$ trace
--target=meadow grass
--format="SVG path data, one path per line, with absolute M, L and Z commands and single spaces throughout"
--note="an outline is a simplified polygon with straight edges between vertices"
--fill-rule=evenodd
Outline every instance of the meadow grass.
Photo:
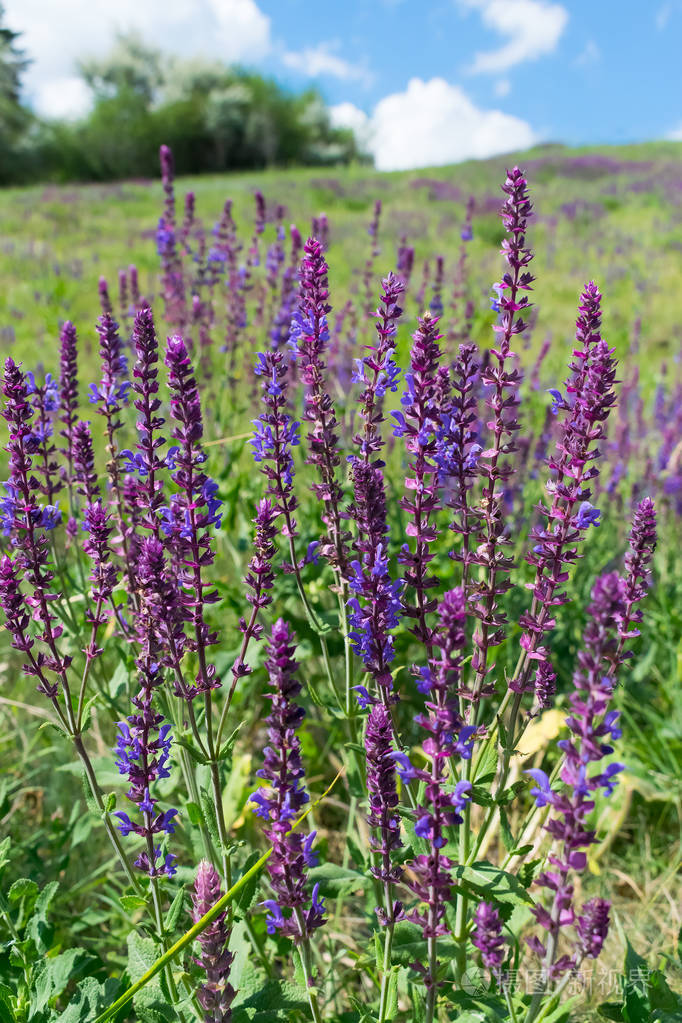
M 284 223 L 295 222 L 305 237 L 310 219 L 325 211 L 330 223 L 330 299 L 336 310 L 356 289 L 371 244 L 366 231 L 376 198 L 383 200 L 378 256 L 372 271 L 377 298 L 380 278 L 395 267 L 396 249 L 403 236 L 415 250 L 413 282 L 398 340 L 398 363 L 406 365 L 418 307 L 414 298 L 425 259 L 443 255 L 446 268 L 444 325 L 467 198 L 475 197 L 474 236 L 468 250 L 468 292 L 475 302 L 471 338 L 483 348 L 491 343 L 490 287 L 500 276 L 500 185 L 506 167 L 518 162 L 528 177 L 536 214 L 529 231 L 535 253 L 532 334 L 521 358 L 528 372 L 544 340 L 551 340 L 539 391 L 529 393 L 523 415 L 539 429 L 549 400 L 544 388 L 561 385 L 572 342 L 577 297 L 586 281 L 595 278 L 604 296 L 604 335 L 629 374 L 638 366 L 637 394 L 650 414 L 658 387 L 679 380 L 682 324 L 678 300 L 682 264 L 682 144 L 660 143 L 626 147 L 548 148 L 453 167 L 380 175 L 365 168 L 294 170 L 179 180 L 177 191 L 194 190 L 199 218 L 211 226 L 229 196 L 245 240 L 251 223 L 254 188 L 288 209 Z M 680 516 L 672 498 L 659 509 L 660 540 L 642 634 L 617 696 L 624 720 L 625 779 L 611 799 L 598 802 L 599 837 L 581 881 L 583 898 L 614 891 L 612 934 L 598 965 L 601 972 L 620 970 L 628 940 L 654 967 L 664 961 L 673 988 L 682 980 L 675 950 L 680 929 L 682 833 L 682 580 L 679 564 Z M 123 182 L 118 184 L 10 189 L 0 193 L 0 349 L 30 369 L 57 370 L 59 324 L 71 318 L 79 330 L 81 389 L 99 377 L 97 346 L 98 278 L 104 276 L 115 299 L 117 271 L 133 263 L 138 267 L 142 294 L 153 297 L 162 334 L 155 232 L 163 198 L 159 182 Z M 15 846 L 10 878 L 30 876 L 41 885 L 59 878 L 62 892 L 53 908 L 50 950 L 81 945 L 86 958 L 71 979 L 131 969 L 120 939 L 130 918 L 104 837 L 84 808 L 80 777 L 65 739 L 45 725 L 46 706 L 20 671 L 21 657 L 5 643 L 0 648 L 2 738 L 0 742 L 0 818 Z M 253 509 L 264 488 L 247 445 L 258 391 L 244 364 L 229 372 L 216 352 L 213 368 L 202 383 L 208 463 L 223 502 L 223 525 L 216 538 L 215 582 L 220 599 L 213 615 L 224 639 L 215 658 L 217 673 L 226 674 L 239 652 L 238 620 L 245 613 L 243 576 L 251 551 Z M 553 637 L 562 708 L 581 639 L 593 576 L 615 567 L 626 544 L 631 497 L 624 486 L 601 494 L 602 521 L 570 583 L 571 602 Z M 251 689 L 236 691 L 234 709 L 241 722 L 222 801 L 242 866 L 260 838 L 251 814 L 243 811 L 263 747 L 261 645 L 251 652 Z M 276 598 L 299 634 L 299 651 L 311 688 L 311 726 L 301 736 L 310 789 L 319 793 L 341 766 L 343 731 L 339 721 L 326 723 L 314 690 L 323 685 L 315 635 L 298 603 L 293 579 L 287 575 L 276 582 Z M 92 707 L 89 739 L 94 767 L 104 792 L 123 792 L 111 755 L 111 721 L 125 711 L 132 658 L 125 644 L 113 637 L 96 681 L 99 697 Z M 350 814 L 358 813 L 356 796 L 335 792 L 313 815 L 329 861 L 348 863 L 343 838 Z M 400 536 L 406 520 L 398 506 L 405 458 L 392 442 L 387 457 L 390 522 Z M 519 522 L 530 520 L 543 483 L 529 474 L 519 497 Z M 305 576 L 311 601 L 325 603 L 332 574 L 307 568 Z M 299 509 L 303 536 L 314 538 L 317 511 L 309 495 Z M 574 1017 L 597 1019 L 595 1005 L 614 994 L 597 990 L 597 983 Z M 644 472 L 645 447 L 658 441 L 651 426 L 631 473 Z M 435 563 L 445 586 L 454 578 L 451 562 L 442 557 Z M 498 652 L 499 666 L 513 672 L 511 643 Z M 525 599 L 512 592 L 506 605 L 514 622 Z M 524 764 L 541 763 L 544 745 L 526 752 Z M 178 880 L 191 884 L 191 857 L 178 870 Z M 342 639 L 329 637 L 331 658 L 342 657 Z M 342 427 L 350 433 L 351 405 L 344 408 Z M 371 329 L 361 324 L 359 343 L 371 342 Z M 360 940 L 351 947 L 350 960 L 363 955 Z M 525 541 L 517 534 L 515 554 L 521 560 Z M 197 836 L 186 836 L 185 842 L 197 853 Z M 300 468 L 299 479 L 311 482 L 311 471 Z M 557 721 L 549 715 L 542 726 L 551 731 Z M 173 782 L 159 788 L 169 796 Z

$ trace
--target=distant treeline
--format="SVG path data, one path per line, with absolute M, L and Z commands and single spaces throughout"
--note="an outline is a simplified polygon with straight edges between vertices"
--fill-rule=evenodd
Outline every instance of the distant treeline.
M 155 176 L 158 172 L 158 150 L 162 141 L 172 146 L 177 172 L 183 174 L 294 165 L 330 165 L 365 160 L 351 131 L 332 127 L 327 108 L 318 92 L 311 89 L 299 94 L 290 93 L 276 82 L 249 71 L 203 60 L 182 60 L 166 56 L 131 35 L 120 36 L 107 58 L 80 62 L 78 70 L 92 100 L 88 113 L 76 120 L 43 120 L 34 115 L 21 101 L 21 77 L 28 63 L 18 45 L 16 33 L 0 28 L 0 185 L 33 181 L 92 181 Z

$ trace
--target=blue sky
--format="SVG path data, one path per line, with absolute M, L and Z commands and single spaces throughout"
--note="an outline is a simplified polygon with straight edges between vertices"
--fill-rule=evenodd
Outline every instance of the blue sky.
M 117 30 L 133 29 L 163 49 L 183 57 L 204 56 L 250 64 L 297 89 L 312 83 L 319 87 L 338 121 L 355 127 L 382 167 L 416 166 L 486 155 L 546 140 L 570 143 L 615 142 L 682 136 L 682 73 L 678 48 L 682 32 L 682 0 L 455 0 L 231 0 L 71 0 L 5 0 L 7 22 L 24 33 L 24 45 L 35 61 L 26 86 L 35 106 L 44 113 L 69 114 L 82 110 L 86 97 L 74 71 L 74 60 L 81 55 L 106 52 Z

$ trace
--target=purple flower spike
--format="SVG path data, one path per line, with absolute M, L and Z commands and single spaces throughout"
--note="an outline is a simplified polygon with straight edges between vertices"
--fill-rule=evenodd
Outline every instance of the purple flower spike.
M 54 413 L 59 407 L 59 394 L 56 380 L 48 372 L 42 384 L 37 384 L 33 373 L 27 373 L 27 380 L 30 399 L 36 414 L 32 427 L 30 439 L 36 470 L 42 479 L 38 490 L 44 495 L 49 506 L 55 505 L 55 496 L 62 487 L 62 483 L 59 477 L 59 465 L 55 457 L 57 449 L 52 440 L 54 429 Z
M 158 452 L 165 442 L 158 434 L 165 421 L 159 414 L 161 402 L 158 396 L 158 346 L 152 312 L 149 307 L 144 307 L 136 313 L 133 327 L 132 342 L 136 355 L 136 361 L 133 371 L 134 406 L 139 416 L 137 423 L 138 436 L 136 469 L 140 477 L 138 484 L 138 507 L 141 514 L 141 525 L 158 539 L 160 534 L 160 509 L 163 504 L 162 485 L 159 475 L 166 467 Z
M 380 865 L 371 867 L 372 876 L 383 883 L 386 895 L 385 906 L 376 910 L 379 920 L 384 926 L 395 921 L 401 913 L 402 905 L 392 899 L 391 886 L 401 880 L 403 870 L 392 862 L 392 852 L 402 846 L 400 835 L 400 819 L 396 809 L 398 802 L 396 783 L 396 768 L 393 745 L 393 727 L 388 710 L 383 705 L 373 705 L 369 712 L 365 740 L 369 805 L 368 824 L 375 832 L 370 841 L 372 850 L 378 857 Z
M 399 370 L 393 359 L 397 333 L 397 324 L 402 312 L 399 302 L 404 289 L 402 281 L 390 272 L 383 281 L 379 308 L 376 312 L 376 326 L 377 338 L 374 346 L 368 346 L 370 354 L 358 361 L 358 369 L 353 378 L 354 382 L 364 383 L 365 387 L 359 398 L 360 415 L 364 423 L 363 430 L 353 437 L 353 442 L 358 447 L 360 458 L 378 468 L 384 465 L 378 456 L 384 443 L 381 433 L 381 425 L 383 421 L 382 402 L 387 390 L 396 391 L 399 374 Z
M 277 534 L 276 520 L 280 513 L 268 499 L 264 499 L 259 502 L 255 519 L 254 554 L 249 563 L 244 582 L 249 591 L 245 597 L 253 609 L 248 623 L 243 617 L 239 623 L 243 636 L 241 651 L 232 669 L 233 685 L 240 678 L 250 673 L 252 668 L 244 661 L 250 640 L 260 641 L 263 626 L 258 623 L 258 614 L 261 609 L 268 606 L 272 603 L 271 591 L 274 584 L 274 576 L 272 564 L 276 551 L 274 540 Z
M 552 791 L 546 774 L 537 768 L 527 771 L 537 783 L 533 793 L 538 806 L 550 805 L 554 812 L 545 828 L 556 843 L 557 851 L 548 857 L 551 868 L 538 876 L 535 883 L 551 892 L 551 906 L 548 911 L 539 901 L 532 910 L 537 922 L 547 933 L 546 943 L 535 936 L 528 943 L 541 960 L 545 980 L 549 981 L 576 967 L 585 955 L 597 954 L 605 937 L 608 919 L 608 907 L 598 899 L 584 908 L 582 920 L 577 922 L 573 905 L 574 888 L 571 878 L 572 871 L 583 871 L 587 861 L 585 850 L 596 840 L 587 820 L 595 805 L 593 793 L 602 788 L 607 796 L 613 791 L 616 776 L 623 769 L 621 764 L 611 763 L 605 768 L 590 772 L 590 767 L 613 752 L 611 741 L 618 738 L 617 712 L 608 710 L 614 684 L 607 673 L 617 650 L 617 624 L 623 613 L 626 584 L 615 572 L 598 577 L 592 591 L 592 603 L 588 609 L 589 618 L 573 681 L 574 689 L 570 697 L 571 713 L 566 720 L 571 737 L 558 743 L 565 756 L 560 776 L 565 788 L 560 792 Z M 576 923 L 576 955 L 559 954 L 559 940 L 564 929 Z
M 472 943 L 481 953 L 482 965 L 494 974 L 498 974 L 505 957 L 504 940 L 502 936 L 502 923 L 498 911 L 493 904 L 484 901 L 479 903 L 474 914 L 475 928 L 472 935 Z
M 261 470 L 268 481 L 266 492 L 274 507 L 283 518 L 282 532 L 291 542 L 298 535 L 294 515 L 298 503 L 293 489 L 294 465 L 291 449 L 299 444 L 299 423 L 294 421 L 284 410 L 287 404 L 287 367 L 285 355 L 281 350 L 258 354 L 255 372 L 262 377 L 262 399 L 265 409 L 258 420 L 254 421 L 255 432 L 251 442 L 255 461 L 262 464 Z
M 292 322 L 289 342 L 296 354 L 305 391 L 304 420 L 309 424 L 308 439 L 309 449 L 307 463 L 316 467 L 320 480 L 311 487 L 325 509 L 322 518 L 327 531 L 320 545 L 320 552 L 342 577 L 346 575 L 348 558 L 347 545 L 349 533 L 342 525 L 344 515 L 341 508 L 342 490 L 335 474 L 341 460 L 338 445 L 338 426 L 333 402 L 328 392 L 325 379 L 325 351 L 329 341 L 327 315 L 330 311 L 327 273 L 328 269 L 321 244 L 311 237 L 306 243 L 300 273 L 299 307 Z
M 471 782 L 459 779 L 453 787 L 451 780 L 457 759 L 469 759 L 472 754 L 475 729 L 464 724 L 458 712 L 458 695 L 465 638 L 465 600 L 461 587 L 446 593 L 438 608 L 439 627 L 434 630 L 432 644 L 440 650 L 440 656 L 431 655 L 426 669 L 416 669 L 427 697 L 425 704 L 427 713 L 418 715 L 416 721 L 428 735 L 421 745 L 428 760 L 428 768 L 399 772 L 406 778 L 424 782 L 424 799 L 416 808 L 415 834 L 427 843 L 429 852 L 417 856 L 410 864 L 412 878 L 406 884 L 424 907 L 413 910 L 408 918 L 419 925 L 429 945 L 429 966 L 423 975 L 431 1005 L 435 999 L 437 978 L 434 972 L 437 966 L 436 944 L 438 937 L 447 933 L 446 910 L 451 894 L 453 862 L 442 851 L 447 841 L 447 831 L 463 822 L 462 814 L 470 798 Z
M 85 650 L 86 657 L 91 660 L 102 652 L 96 645 L 96 635 L 99 628 L 107 624 L 109 619 L 103 608 L 111 599 L 117 576 L 116 566 L 112 562 L 112 554 L 109 542 L 111 531 L 110 519 L 100 501 L 87 505 L 84 511 L 84 519 L 83 528 L 87 535 L 82 547 L 93 563 L 93 570 L 90 576 L 92 587 L 90 595 L 94 605 L 86 610 L 86 619 L 92 626 L 92 637 L 89 645 Z
M 500 315 L 493 328 L 497 336 L 496 346 L 491 349 L 489 362 L 482 372 L 482 380 L 488 391 L 487 404 L 491 414 L 487 427 L 491 435 L 486 449 L 480 452 L 477 465 L 482 480 L 481 519 L 475 563 L 482 567 L 482 578 L 473 589 L 472 611 L 481 623 L 474 632 L 472 666 L 474 674 L 473 695 L 476 700 L 489 685 L 486 680 L 495 666 L 489 659 L 490 648 L 497 646 L 504 637 L 507 620 L 497 601 L 510 587 L 508 575 L 514 561 L 504 553 L 511 541 L 506 532 L 502 505 L 505 491 L 515 470 L 514 462 L 510 457 L 517 449 L 515 437 L 519 429 L 516 413 L 519 403 L 518 392 L 521 376 L 517 368 L 509 368 L 516 358 L 511 342 L 528 328 L 521 314 L 532 308 L 528 296 L 535 278 L 527 269 L 534 255 L 526 243 L 527 223 L 532 214 L 526 178 L 517 166 L 509 172 L 502 188 L 507 197 L 500 214 L 507 234 L 502 244 L 502 254 L 509 267 L 498 284 L 493 286 L 498 296 L 495 306 Z
M 642 610 L 636 607 L 647 595 L 650 584 L 650 567 L 657 541 L 656 513 L 653 501 L 649 498 L 644 498 L 638 505 L 635 511 L 629 541 L 629 548 L 624 558 L 625 571 L 624 612 L 619 624 L 619 647 L 612 670 L 614 672 L 621 662 L 632 657 L 632 652 L 625 650 L 626 642 L 640 634 L 637 627 L 641 622 L 643 617 Z
M 9 442 L 7 446 L 9 473 L 3 518 L 12 535 L 16 554 L 7 566 L 6 614 L 10 613 L 16 631 L 19 621 L 16 603 L 19 578 L 31 589 L 24 599 L 33 619 L 38 623 L 37 639 L 47 648 L 47 652 L 41 652 L 31 666 L 31 672 L 38 680 L 38 690 L 55 703 L 60 687 L 66 700 L 70 700 L 67 670 L 72 658 L 60 654 L 57 644 L 63 630 L 49 607 L 59 596 L 52 588 L 54 573 L 49 563 L 46 512 L 37 502 L 38 482 L 32 471 L 32 455 L 36 446 L 32 436 L 34 410 L 30 403 L 27 377 L 10 357 L 5 362 L 2 392 L 5 399 L 2 415 L 8 424 Z M 13 642 L 23 644 L 19 649 L 28 649 L 20 631 L 13 635 Z M 46 670 L 57 676 L 58 683 L 47 680 Z
M 576 925 L 577 937 L 575 961 L 578 966 L 583 958 L 597 959 L 600 954 L 609 931 L 609 920 L 610 902 L 599 898 L 594 898 L 584 904 Z
M 530 531 L 533 549 L 526 559 L 536 570 L 532 607 L 519 619 L 524 632 L 520 640 L 525 656 L 519 671 L 510 682 L 511 690 L 520 695 L 534 685 L 530 680 L 532 668 L 547 662 L 549 653 L 543 641 L 555 624 L 555 608 L 569 600 L 563 585 L 568 577 L 568 568 L 580 558 L 578 546 L 588 528 L 599 524 L 599 512 L 587 499 L 592 495 L 588 483 L 598 475 L 596 460 L 600 454 L 597 444 L 605 437 L 605 422 L 614 403 L 615 364 L 612 352 L 601 338 L 601 296 L 596 286 L 591 282 L 586 287 L 581 298 L 571 376 L 566 383 L 566 392 L 572 396 L 571 403 L 563 406 L 565 418 L 560 425 L 555 454 L 547 460 L 552 476 L 546 487 L 552 502 L 541 506 L 547 522 Z M 536 673 L 535 689 L 540 700 L 545 680 Z
M 113 309 L 109 294 L 107 281 L 104 276 L 100 276 L 98 283 L 98 292 L 101 310 L 103 315 L 113 316 Z
M 74 457 L 74 431 L 78 418 L 79 397 L 78 392 L 77 336 L 75 326 L 67 320 L 63 325 L 60 335 L 60 378 L 59 382 L 60 402 L 60 411 L 59 418 L 63 428 L 59 433 L 66 443 L 61 452 L 66 462 L 65 476 L 68 487 L 72 488 Z
M 93 445 L 89 421 L 79 421 L 74 425 L 73 436 L 73 479 L 78 493 L 85 497 L 87 503 L 91 504 L 100 498 L 100 494 L 95 467 Z
M 358 527 L 358 535 L 355 546 L 360 558 L 351 563 L 352 573 L 348 583 L 353 594 L 347 603 L 351 613 L 349 619 L 351 629 L 350 636 L 354 648 L 373 678 L 377 695 L 388 706 L 398 698 L 393 693 L 393 681 L 390 669 L 394 656 L 393 640 L 390 633 L 398 624 L 401 609 L 400 600 L 401 580 L 392 581 L 389 571 L 387 549 L 388 533 L 383 475 L 380 470 L 355 457 L 352 462 L 352 476 L 354 487 L 354 501 L 349 510 Z
M 271 933 L 276 930 L 298 942 L 305 942 L 313 931 L 324 923 L 323 906 L 314 893 L 308 909 L 309 897 L 306 891 L 305 838 L 299 832 L 287 834 L 309 798 L 305 788 L 300 743 L 296 731 L 304 718 L 304 710 L 294 702 L 302 687 L 296 676 L 295 637 L 285 622 L 280 619 L 274 624 L 268 646 L 266 666 L 272 691 L 269 695 L 271 712 L 267 720 L 269 745 L 265 750 L 264 766 L 257 774 L 267 782 L 251 798 L 259 807 L 258 814 L 268 821 L 264 834 L 274 849 L 267 866 L 275 899 L 266 904 L 270 910 L 267 926 Z
M 176 810 L 160 811 L 154 791 L 156 781 L 170 777 L 169 764 L 171 743 L 170 727 L 156 708 L 156 690 L 163 684 L 166 638 L 158 626 L 158 609 L 154 597 L 163 583 L 162 579 L 165 569 L 160 544 L 153 537 L 141 540 L 136 572 L 140 585 L 140 607 L 136 615 L 136 628 L 140 654 L 136 661 L 140 690 L 131 700 L 136 711 L 125 720 L 118 723 L 119 734 L 114 751 L 117 755 L 116 765 L 121 775 L 127 775 L 130 785 L 127 797 L 140 813 L 141 821 L 132 820 L 125 812 L 115 813 L 120 822 L 119 829 L 123 835 L 135 834 L 144 840 L 144 850 L 135 862 L 136 866 L 153 878 L 166 874 L 171 877 L 175 870 L 171 861 L 156 843 L 160 834 L 174 834 Z
M 221 913 L 197 938 L 201 948 L 201 956 L 194 961 L 206 972 L 206 980 L 200 987 L 197 993 L 198 1000 L 204 1010 L 206 1023 L 227 1023 L 232 1017 L 231 1005 L 236 993 L 229 981 L 233 955 L 228 949 L 229 931 L 226 913 Z M 197 869 L 192 896 L 192 919 L 196 924 L 223 896 L 218 873 L 208 861 L 202 859 Z
M 171 477 L 177 489 L 166 515 L 168 542 L 180 571 L 181 602 L 193 627 L 193 637 L 188 639 L 188 647 L 197 653 L 198 669 L 196 680 L 197 692 L 207 692 L 221 685 L 214 666 L 207 661 L 207 649 L 217 642 L 217 633 L 211 630 L 205 620 L 205 607 L 219 599 L 203 576 L 213 562 L 215 556 L 210 529 L 220 527 L 220 502 L 216 495 L 217 486 L 202 470 L 206 457 L 202 448 L 203 425 L 199 396 L 191 362 L 183 338 L 175 336 L 168 339 L 165 362 L 169 372 L 168 383 L 171 394 L 170 413 L 176 423 L 171 435 L 179 444 L 175 457 L 176 468 Z
M 438 432 L 436 458 L 439 470 L 439 478 L 443 491 L 443 502 L 454 512 L 450 528 L 461 540 L 461 547 L 450 554 L 450 558 L 462 564 L 462 587 L 468 595 L 470 587 L 470 566 L 475 562 L 470 543 L 479 525 L 480 513 L 471 505 L 470 492 L 474 484 L 481 447 L 478 443 L 478 408 L 476 388 L 479 377 L 479 364 L 475 361 L 476 345 L 462 344 L 452 368 L 449 407 L 442 410 Z
M 406 543 L 399 556 L 399 562 L 405 566 L 404 577 L 406 589 L 402 599 L 403 613 L 415 621 L 411 631 L 425 646 L 430 654 L 433 631 L 427 617 L 435 610 L 436 600 L 428 597 L 428 591 L 439 584 L 438 578 L 431 574 L 428 567 L 434 556 L 429 547 L 437 538 L 437 530 L 433 519 L 439 507 L 436 455 L 437 449 L 436 433 L 439 427 L 440 414 L 437 401 L 437 373 L 440 356 L 438 322 L 427 312 L 418 322 L 418 328 L 413 337 L 410 372 L 405 377 L 407 388 L 401 399 L 402 411 L 393 414 L 397 423 L 394 434 L 405 438 L 410 474 L 405 481 L 407 493 L 400 501 L 400 507 L 407 512 L 410 519 L 406 527 L 406 535 L 414 540 L 414 552 Z M 412 600 L 408 596 L 408 590 L 415 591 Z

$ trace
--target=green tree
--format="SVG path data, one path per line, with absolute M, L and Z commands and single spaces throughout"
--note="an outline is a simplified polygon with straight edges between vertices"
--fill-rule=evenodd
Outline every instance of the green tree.
M 31 121 L 31 115 L 21 102 L 21 79 L 30 62 L 17 44 L 20 35 L 4 25 L 5 12 L 3 6 L 0 2 L 0 181 L 5 182 L 11 180 L 17 159 L 17 149 Z

